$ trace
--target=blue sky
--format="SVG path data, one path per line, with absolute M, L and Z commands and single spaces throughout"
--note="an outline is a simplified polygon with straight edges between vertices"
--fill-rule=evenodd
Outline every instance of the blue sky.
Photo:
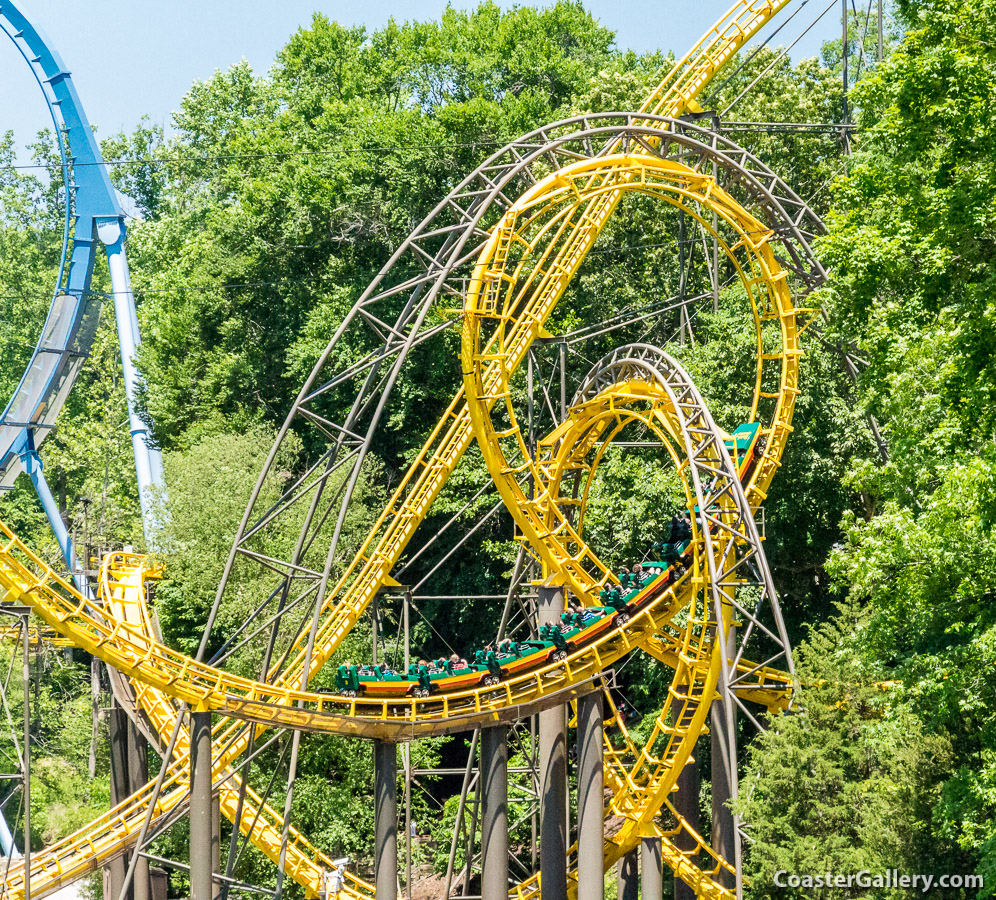
M 133 128 L 143 114 L 168 127 L 171 114 L 191 84 L 245 57 L 257 71 L 266 71 L 278 50 L 297 28 L 308 23 L 314 10 L 346 24 L 361 24 L 375 30 L 393 16 L 398 19 L 438 18 L 447 0 L 342 0 L 333 3 L 326 0 L 170 0 L 20 0 L 21 9 L 47 33 L 72 73 L 88 115 L 101 136 Z M 588 9 L 606 26 L 617 32 L 618 47 L 640 51 L 661 48 L 683 54 L 728 7 L 732 0 L 628 0 L 587 0 Z M 12 128 L 22 144 L 47 124 L 44 104 L 26 66 L 4 36 L 0 37 L 0 132 Z M 837 29 L 830 14 L 793 50 L 793 57 L 815 53 L 821 40 L 829 39 Z M 778 37 L 792 40 L 799 31 L 792 26 L 810 17 L 805 12 Z M 454 7 L 469 8 L 477 3 L 453 0 Z

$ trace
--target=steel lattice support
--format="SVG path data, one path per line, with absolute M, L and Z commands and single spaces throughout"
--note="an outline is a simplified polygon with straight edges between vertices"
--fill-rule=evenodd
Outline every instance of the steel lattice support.
M 700 689 L 697 715 L 704 716 L 710 704 L 700 700 L 717 688 L 727 727 L 724 739 L 725 772 L 734 800 L 737 794 L 736 712 L 758 722 L 739 695 L 765 666 L 783 664 L 790 673 L 793 669 L 790 645 L 748 497 L 705 403 L 680 363 L 656 347 L 628 346 L 617 349 L 593 368 L 573 403 L 575 428 L 561 436 L 565 448 L 591 434 L 607 414 L 615 421 L 622 413 L 651 424 L 655 418 L 643 405 L 653 410 L 666 396 L 666 410 L 673 415 L 672 437 L 683 452 L 675 460 L 688 470 L 687 482 L 695 506 L 701 511 L 695 524 L 704 544 L 701 557 L 711 598 L 704 625 L 719 630 L 719 636 L 704 643 L 703 659 L 708 656 L 713 671 Z M 664 776 L 654 789 L 670 791 L 691 752 L 699 731 L 690 729 L 685 735 L 674 734 L 666 709 L 657 719 L 663 734 L 673 734 L 654 777 Z M 630 774 L 619 779 L 624 793 L 616 801 L 619 813 L 627 814 L 625 795 L 634 779 L 652 775 L 641 759 Z M 749 648 L 763 642 L 765 663 L 742 666 Z M 734 867 L 739 874 L 741 826 L 735 823 Z M 742 629 L 733 628 L 733 613 L 748 624 Z M 673 713 L 670 718 L 679 721 L 690 712 Z M 634 818 L 634 837 L 644 822 Z M 634 390 L 635 384 L 645 384 L 650 390 L 643 392 Z M 740 598 L 746 590 L 751 599 L 748 606 Z M 579 413 L 587 406 L 587 418 Z

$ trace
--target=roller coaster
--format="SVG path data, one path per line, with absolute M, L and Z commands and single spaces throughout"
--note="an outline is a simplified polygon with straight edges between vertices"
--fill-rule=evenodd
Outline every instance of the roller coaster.
M 683 813 L 675 787 L 709 721 L 733 801 L 737 798 L 739 724 L 792 704 L 792 655 L 755 517 L 780 466 L 799 389 L 800 337 L 815 319 L 806 299 L 827 277 L 810 244 L 823 225 L 802 200 L 758 158 L 695 118 L 697 99 L 719 70 L 787 4 L 787 0 L 741 0 L 666 74 L 638 112 L 582 115 L 542 127 L 494 153 L 444 197 L 389 259 L 340 324 L 292 404 L 241 520 L 195 657 L 166 647 L 149 608 L 148 587 L 163 574 L 143 556 L 117 551 L 104 558 L 95 590 L 79 572 L 63 525 L 60 539 L 71 575 L 64 578 L 0 523 L 0 579 L 5 603 L 23 604 L 42 622 L 33 637 L 83 649 L 108 665 L 116 697 L 164 759 L 160 776 L 78 832 L 8 867 L 3 896 L 40 898 L 130 853 L 189 812 L 193 850 L 205 775 L 234 831 L 253 843 L 310 897 L 322 896 L 334 862 L 289 824 L 292 783 L 302 731 L 374 739 L 394 779 L 397 743 L 478 729 L 482 735 L 539 714 L 541 735 L 566 735 L 565 707 L 597 738 L 579 770 L 578 846 L 559 848 L 544 826 L 540 870 L 510 887 L 506 859 L 497 881 L 485 874 L 484 897 L 601 897 L 602 873 L 650 838 L 675 877 L 701 897 L 741 897 L 744 824 L 735 814 L 724 844 L 706 840 Z M 544 437 L 522 416 L 522 369 L 534 344 L 552 338 L 545 326 L 609 220 L 631 195 L 662 201 L 713 243 L 755 340 L 749 421 L 731 433 L 719 427 L 688 372 L 673 354 L 647 342 L 621 344 L 593 364 Z M 396 670 L 382 664 L 329 663 L 384 589 L 398 589 L 406 551 L 465 455 L 475 444 L 521 544 L 515 578 L 534 560 L 538 606 L 532 634 L 522 640 L 500 633 L 493 647 Z M 45 501 L 46 487 L 37 451 L 70 391 L 97 325 L 90 282 L 96 245 L 107 247 L 130 403 L 139 377 L 131 364 L 139 334 L 126 270 L 124 220 L 68 71 L 42 35 L 9 0 L 3 0 L 0 23 L 36 74 L 59 135 L 67 197 L 63 261 L 42 338 L 0 422 L 0 475 L 5 485 L 26 470 Z M 597 470 L 628 427 L 652 437 L 676 472 L 686 518 L 620 578 L 588 545 L 584 525 Z M 416 352 L 459 332 L 459 389 L 362 540 L 350 542 L 346 520 L 385 429 L 392 393 L 412 372 Z M 249 617 L 267 641 L 257 677 L 226 669 L 223 651 L 206 660 L 211 629 L 249 571 L 268 573 L 271 586 Z M 606 685 L 614 665 L 641 650 L 671 669 L 670 686 L 643 745 L 637 746 Z M 292 735 L 287 806 L 277 811 L 247 785 L 246 767 L 286 728 Z M 397 897 L 397 859 L 388 846 L 396 820 L 378 834 L 376 886 L 345 872 L 344 898 Z M 132 429 L 146 527 L 156 527 L 146 491 L 162 481 L 160 462 L 132 405 Z M 307 429 L 312 462 L 266 500 L 287 440 Z M 206 886 L 191 874 L 196 900 L 211 896 L 210 868 Z M 605 833 L 602 817 L 619 817 L 621 828 Z

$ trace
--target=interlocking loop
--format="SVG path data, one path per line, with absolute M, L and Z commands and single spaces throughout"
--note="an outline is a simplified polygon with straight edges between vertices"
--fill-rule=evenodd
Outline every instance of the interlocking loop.
M 778 467 L 790 426 L 798 382 L 799 355 L 795 309 L 787 278 L 770 245 L 772 226 L 757 219 L 716 184 L 715 178 L 677 162 L 648 154 L 624 154 L 580 162 L 547 176 L 506 212 L 479 258 L 465 301 L 462 349 L 464 386 L 474 432 L 491 475 L 510 513 L 549 569 L 557 573 L 578 596 L 589 597 L 609 576 L 553 501 L 549 479 L 539 462 L 531 458 L 513 406 L 510 380 L 590 248 L 590 234 L 603 226 L 600 216 L 610 214 L 620 196 L 633 192 L 659 197 L 697 221 L 714 238 L 738 274 L 749 302 L 756 333 L 756 371 L 750 417 L 753 422 L 767 411 L 766 452 L 750 479 L 749 490 L 756 506 Z M 735 234 L 736 241 L 728 241 L 704 211 L 715 213 Z M 534 497 L 527 497 L 521 486 L 521 476 L 528 473 L 537 488 Z M 500 429 L 492 423 L 492 407 L 500 403 L 505 421 Z M 550 262 L 564 244 L 576 246 L 566 252 L 567 262 Z M 603 574 L 593 581 L 584 565 L 593 563 Z

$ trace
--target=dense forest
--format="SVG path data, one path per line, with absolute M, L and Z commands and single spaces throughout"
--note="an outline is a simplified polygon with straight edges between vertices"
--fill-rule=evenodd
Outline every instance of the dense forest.
M 851 132 L 739 131 L 731 134 L 783 177 L 827 223 L 816 248 L 832 277 L 818 298 L 828 317 L 821 335 L 809 334 L 792 439 L 765 507 L 766 549 L 796 650 L 801 692 L 797 714 L 776 717 L 750 747 L 741 806 L 755 837 L 747 859 L 751 897 L 798 896 L 799 890 L 774 886 L 775 871 L 983 873 L 986 898 L 996 890 L 996 203 L 996 0 L 896 0 L 884 59 L 875 62 L 868 22 L 855 12 L 849 47 Z M 563 0 L 545 8 L 447 10 L 440 20 L 347 29 L 320 15 L 292 36 L 265 74 L 243 62 L 192 86 L 175 111 L 171 136 L 145 121 L 129 134 L 99 136 L 115 187 L 134 202 L 129 251 L 142 331 L 143 410 L 164 453 L 169 491 L 157 546 L 144 548 L 113 315 L 108 307 L 86 368 L 42 454 L 47 475 L 85 556 L 124 546 L 154 550 L 166 568 L 154 602 L 167 642 L 186 653 L 195 649 L 245 503 L 296 392 L 349 307 L 409 232 L 464 175 L 513 137 L 580 112 L 638 108 L 671 59 L 667 52 L 638 55 L 618 49 L 613 32 L 578 3 Z M 20 135 L 0 134 L 0 396 L 9 397 L 32 350 L 57 270 L 63 210 L 62 184 L 45 175 L 56 156 L 49 134 L 36 136 L 33 168 L 14 165 Z M 39 652 L 33 741 L 32 846 L 41 847 L 79 827 L 109 806 L 106 739 L 91 744 L 91 669 L 85 653 Z M 638 201 L 612 220 L 548 327 L 555 335 L 675 292 L 678 264 L 676 218 Z M 841 41 L 797 62 L 770 46 L 716 78 L 701 105 L 734 121 L 837 122 L 843 113 Z M 372 843 L 371 760 L 353 741 L 305 736 L 292 812 L 295 826 L 331 855 L 369 858 Z M 606 460 L 587 527 L 613 564 L 640 554 L 672 513 L 671 487 L 652 456 L 633 451 Z M 365 530 L 444 407 L 459 376 L 455 330 L 445 353 L 420 355 L 418 378 L 409 380 L 347 531 Z M 727 300 L 698 317 L 695 343 L 674 345 L 722 423 L 738 420 L 747 340 Z M 498 594 L 506 590 L 516 546 L 510 517 L 496 514 L 435 578 L 432 593 Z M 413 643 L 426 657 L 491 639 L 501 612 L 426 600 L 412 625 Z M 455 814 L 452 784 L 431 782 L 413 798 L 415 819 L 435 839 L 419 844 L 424 869 L 443 869 Z M 0 519 L 55 564 L 59 554 L 25 477 L 0 498 Z M 626 666 L 619 688 L 638 729 L 666 687 L 664 667 L 641 657 Z M 469 452 L 453 494 L 445 493 L 427 528 L 443 523 L 488 481 L 480 456 Z M 453 757 L 452 741 L 418 741 L 412 751 L 421 768 Z M 304 434 L 284 446 L 279 472 L 306 467 L 311 449 Z M 259 854 L 241 859 L 238 878 L 269 884 L 273 869 Z M 186 824 L 157 839 L 154 852 L 183 861 Z M 457 526 L 469 529 L 496 499 L 490 494 L 464 509 Z M 369 653 L 370 626 L 361 624 L 339 655 Z M 626 339 L 671 340 L 674 322 L 662 320 Z M 570 378 L 580 379 L 603 348 L 595 343 L 571 363 Z M 281 755 L 278 745 L 255 771 L 262 787 Z M 840 360 L 844 345 L 862 361 L 853 381 Z M 219 616 L 216 644 L 240 610 Z M 885 895 L 825 888 L 822 897 Z M 185 897 L 184 874 L 174 873 L 173 893 Z

